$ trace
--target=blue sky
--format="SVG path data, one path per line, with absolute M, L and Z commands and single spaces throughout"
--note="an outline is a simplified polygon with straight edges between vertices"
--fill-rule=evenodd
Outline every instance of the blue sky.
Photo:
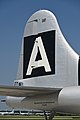
M 79 54 L 80 54 L 80 0 L 0 0 L 0 84 L 11 85 L 13 84 L 13 80 L 16 79 L 17 70 L 18 66 L 19 57 L 21 46 L 22 38 L 24 29 L 26 22 L 31 15 L 38 10 L 43 9 L 47 9 L 51 11 L 55 14 L 57 18 L 61 29 L 65 37 L 75 51 Z M 0 103 L 0 109 L 6 108 L 7 107 Z

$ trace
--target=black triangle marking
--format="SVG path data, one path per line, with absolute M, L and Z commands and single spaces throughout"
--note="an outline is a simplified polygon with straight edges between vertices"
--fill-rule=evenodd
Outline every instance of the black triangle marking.
M 42 60 L 39 48 L 38 46 L 38 51 L 35 61 Z

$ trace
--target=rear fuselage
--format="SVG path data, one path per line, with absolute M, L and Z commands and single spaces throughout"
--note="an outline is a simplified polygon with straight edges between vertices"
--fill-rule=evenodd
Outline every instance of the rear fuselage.
M 31 94 L 24 97 L 7 97 L 6 100 L 7 105 L 13 108 L 30 109 L 43 110 L 47 110 L 51 111 L 51 110 L 60 112 L 75 113 L 80 113 L 80 87 L 77 85 L 80 85 L 80 73 L 79 75 L 80 69 L 80 62 L 79 55 L 75 53 L 75 52 L 69 45 L 62 34 L 60 30 L 59 26 L 55 17 L 52 13 L 46 10 L 40 10 L 32 15 L 27 22 L 24 32 L 22 43 L 22 47 L 20 55 L 19 65 L 17 77 L 17 80 L 14 81 L 15 85 L 22 86 L 38 87 L 61 88 L 61 91 L 56 92 L 51 94 L 39 95 L 33 95 Z

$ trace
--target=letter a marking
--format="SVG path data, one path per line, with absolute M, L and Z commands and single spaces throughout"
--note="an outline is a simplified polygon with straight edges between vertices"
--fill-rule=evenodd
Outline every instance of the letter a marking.
M 50 72 L 51 70 L 51 69 L 47 56 L 45 49 L 43 44 L 42 39 L 43 38 L 40 37 L 36 38 L 32 51 L 30 58 L 29 64 L 28 67 L 26 74 L 27 75 L 31 75 L 33 69 L 40 67 L 44 67 L 45 71 L 46 72 Z M 35 61 L 38 53 L 38 49 L 39 51 L 41 56 L 41 60 Z

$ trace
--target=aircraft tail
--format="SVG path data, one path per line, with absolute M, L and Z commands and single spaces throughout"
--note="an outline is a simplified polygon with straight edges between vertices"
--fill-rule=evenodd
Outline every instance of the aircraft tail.
M 58 88 L 66 86 L 71 86 L 80 84 L 79 79 L 79 74 L 78 74 L 80 66 L 79 57 L 75 52 L 70 46 L 67 42 L 62 33 L 59 27 L 58 23 L 54 14 L 47 10 L 39 10 L 30 17 L 26 24 L 22 41 L 22 47 L 20 55 L 18 71 L 17 78 L 17 80 L 24 79 L 27 85 L 38 86 L 43 86 L 58 87 Z

